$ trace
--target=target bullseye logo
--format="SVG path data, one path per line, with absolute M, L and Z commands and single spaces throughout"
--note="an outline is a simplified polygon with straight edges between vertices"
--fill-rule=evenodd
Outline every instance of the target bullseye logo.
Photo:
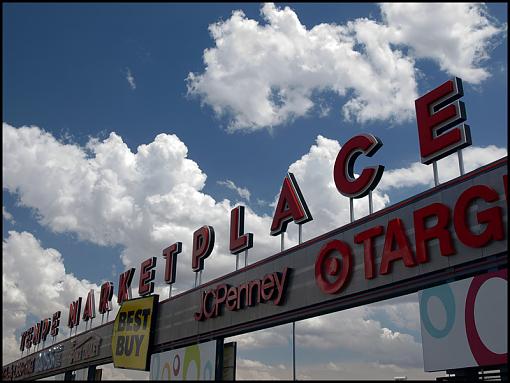
M 315 263 L 315 280 L 319 288 L 324 292 L 330 294 L 338 293 L 348 281 L 352 270 L 352 254 L 349 245 L 342 241 L 338 240 L 333 240 L 324 245 L 321 249 Z

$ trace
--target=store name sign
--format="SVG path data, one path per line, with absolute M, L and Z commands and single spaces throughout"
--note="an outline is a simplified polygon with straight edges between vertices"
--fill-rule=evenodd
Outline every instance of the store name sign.
M 200 321 L 215 317 L 222 314 L 223 307 L 230 311 L 235 311 L 247 307 L 253 306 L 260 303 L 271 302 L 275 305 L 283 304 L 287 278 L 291 268 L 285 267 L 282 272 L 274 272 L 266 275 L 261 279 L 257 279 L 235 286 L 231 286 L 227 284 L 221 284 L 210 290 L 203 291 L 201 299 L 200 311 L 194 314 L 194 319 Z

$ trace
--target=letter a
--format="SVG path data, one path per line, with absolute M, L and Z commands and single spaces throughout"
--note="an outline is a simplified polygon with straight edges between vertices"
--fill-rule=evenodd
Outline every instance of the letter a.
M 289 172 L 285 178 L 282 187 L 271 227 L 270 233 L 273 237 L 286 231 L 287 225 L 289 222 L 293 221 L 298 224 L 302 224 L 312 220 L 313 219 L 309 211 L 295 178 L 293 174 Z

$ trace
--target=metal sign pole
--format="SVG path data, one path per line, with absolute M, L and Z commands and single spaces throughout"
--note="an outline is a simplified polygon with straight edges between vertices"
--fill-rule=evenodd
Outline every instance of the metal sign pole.
M 284 249 L 284 232 L 282 232 L 281 235 L 281 251 L 285 250 Z
M 296 365 L 295 340 L 295 335 L 296 323 L 292 321 L 292 353 L 293 373 L 293 379 L 295 382 L 296 378 Z M 300 245 L 302 242 L 302 226 L 300 223 L 298 226 L 298 244 Z
M 245 268 L 247 265 L 248 249 L 245 250 L 244 266 Z
M 354 211 L 353 202 L 353 198 L 349 198 L 350 204 L 350 222 L 352 223 L 354 220 Z
M 196 288 L 197 287 L 198 273 L 199 272 L 195 272 L 195 282 L 194 287 Z
M 437 162 L 435 161 L 433 161 L 433 165 L 434 179 L 435 186 L 438 186 L 439 183 L 438 176 Z
M 373 201 L 372 190 L 370 190 L 369 193 L 368 198 L 369 196 L 369 214 L 372 214 L 373 212 Z
M 199 287 L 201 285 L 202 275 L 202 270 L 200 270 L 199 277 Z
M 239 268 L 239 254 L 240 253 L 236 254 L 236 270 L 240 269 Z
M 169 296 L 167 297 L 171 298 L 172 294 L 172 290 L 173 284 L 169 284 Z
M 464 175 L 465 172 L 464 167 L 464 163 L 463 158 L 462 149 L 461 149 L 457 151 L 458 157 L 460 176 Z

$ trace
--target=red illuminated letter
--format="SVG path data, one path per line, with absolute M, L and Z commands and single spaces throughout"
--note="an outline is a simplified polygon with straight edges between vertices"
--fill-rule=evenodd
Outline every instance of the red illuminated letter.
M 27 331 L 27 333 L 25 347 L 28 349 L 30 349 L 32 345 L 33 327 L 29 328 Z
M 173 284 L 175 282 L 176 274 L 177 258 L 177 254 L 181 253 L 182 249 L 182 242 L 177 242 L 163 250 L 163 256 L 166 260 L 165 273 L 165 278 L 164 276 L 165 283 L 169 284 Z
M 363 134 L 351 138 L 347 143 L 343 145 L 337 156 L 334 167 L 333 175 L 336 187 L 341 194 L 347 197 L 354 198 L 360 198 L 366 195 L 376 187 L 381 178 L 384 171 L 384 166 L 380 165 L 377 166 L 364 168 L 360 176 L 356 180 L 354 177 L 354 165 L 355 161 L 359 155 L 363 154 L 370 157 L 377 152 L 383 143 L 375 136 L 368 134 Z
M 289 173 L 285 178 L 282 187 L 270 230 L 270 235 L 275 236 L 285 232 L 289 222 L 293 221 L 297 224 L 302 224 L 310 221 L 313 219 L 306 204 L 293 173 Z
M 53 314 L 53 315 L 51 323 L 51 329 L 50 334 L 54 337 L 58 336 L 60 320 L 61 315 L 61 311 L 58 311 Z
M 213 227 L 209 226 L 203 226 L 203 227 L 194 232 L 193 239 L 192 266 L 192 270 L 196 272 L 197 271 L 203 270 L 204 265 L 204 261 L 211 253 L 213 249 L 215 240 L 215 235 Z
M 101 289 L 99 305 L 99 313 L 102 314 L 112 310 L 112 306 L 111 299 L 112 301 L 114 287 L 112 282 L 105 282 L 101 285 Z
M 354 240 L 355 243 L 359 244 L 364 243 L 364 270 L 366 279 L 373 279 L 375 276 L 375 266 L 373 260 L 374 260 L 373 239 L 383 233 L 383 226 L 377 226 L 372 228 L 355 235 Z
M 252 247 L 253 247 L 253 234 L 251 233 L 244 234 L 244 216 L 245 210 L 244 206 L 237 206 L 236 208 L 232 209 L 231 213 L 230 234 L 230 252 L 233 254 L 237 254 Z
M 156 265 L 157 257 L 152 257 L 142 262 L 141 266 L 139 282 L 139 295 L 144 296 L 153 293 L 154 289 L 155 270 L 153 270 Z
M 33 339 L 32 341 L 34 345 L 36 345 L 40 343 L 41 334 L 42 322 L 37 322 L 33 327 Z
M 95 318 L 96 314 L 95 313 L 95 302 L 94 291 L 95 290 L 91 289 L 88 294 L 86 302 L 84 308 L 82 319 L 86 321 L 90 319 Z
M 25 345 L 28 332 L 26 331 L 24 331 L 21 336 L 20 351 L 22 351 L 23 352 L 25 348 Z
M 68 327 L 72 328 L 79 325 L 80 319 L 81 307 L 82 297 L 78 297 L 80 298 L 76 301 L 70 304 L 68 322 Z
M 469 126 L 465 124 L 458 125 L 466 120 L 466 116 L 464 103 L 458 99 L 463 96 L 462 80 L 456 76 L 454 79 L 450 80 L 416 100 L 415 105 L 421 156 L 421 162 L 427 164 L 440 159 L 458 150 L 471 145 L 471 139 Z
M 135 272 L 135 268 L 130 268 L 130 269 L 120 274 L 119 279 L 118 304 L 122 304 L 123 301 L 131 299 L 132 294 L 131 293 L 131 283 Z
M 403 223 L 400 218 L 393 219 L 388 223 L 380 269 L 380 274 L 387 274 L 391 271 L 390 268 L 391 264 L 389 263 L 398 259 L 402 259 L 406 267 L 412 267 L 416 265 L 413 256 L 405 230 Z
M 416 247 L 416 258 L 419 263 L 424 263 L 429 261 L 428 253 L 427 242 L 434 239 L 439 240 L 440 251 L 442 256 L 449 256 L 456 253 L 450 232 L 448 228 L 450 221 L 450 211 L 448 207 L 441 203 L 434 203 L 423 208 L 419 209 L 414 212 L 414 220 Z M 426 221 L 433 217 L 437 218 L 437 221 L 435 225 L 429 228 L 426 227 Z
M 454 225 L 458 237 L 465 245 L 476 248 L 483 247 L 493 240 L 504 240 L 504 233 L 502 219 L 502 208 L 497 206 L 476 213 L 478 223 L 487 225 L 484 231 L 477 235 L 472 232 L 469 227 L 468 214 L 468 208 L 475 199 L 482 199 L 487 202 L 496 202 L 499 198 L 498 193 L 493 189 L 484 185 L 475 185 L 463 192 L 456 203 L 454 211 Z
M 51 323 L 50 325 L 50 320 L 51 319 L 47 318 L 42 321 L 42 323 L 41 338 L 43 342 L 46 341 L 47 337 L 48 333 L 49 334 Z

